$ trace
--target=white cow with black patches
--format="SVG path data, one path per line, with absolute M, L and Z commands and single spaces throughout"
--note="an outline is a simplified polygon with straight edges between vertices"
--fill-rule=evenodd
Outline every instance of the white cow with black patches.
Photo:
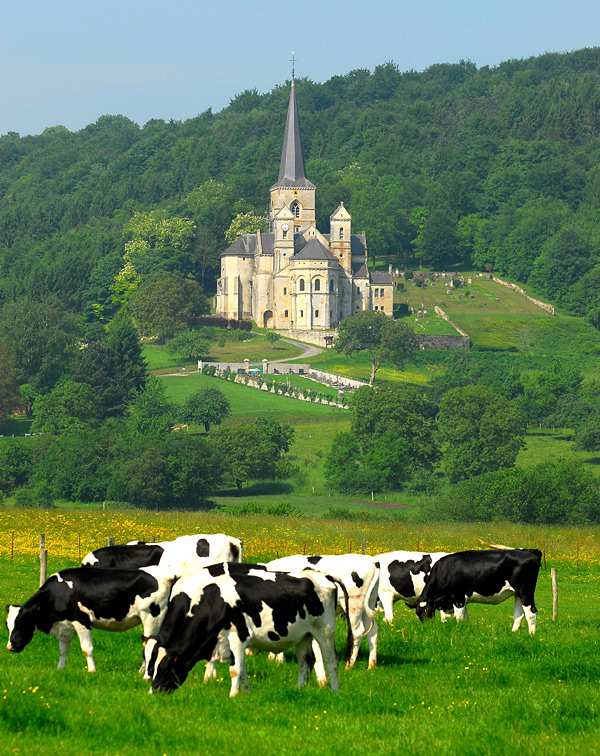
M 434 617 L 436 610 L 454 611 L 457 619 L 468 620 L 467 603 L 499 604 L 511 596 L 515 599 L 512 631 L 516 633 L 525 615 L 531 636 L 535 633 L 537 611 L 534 596 L 542 555 L 538 549 L 496 549 L 484 551 L 465 551 L 447 555 L 435 564 L 419 600 L 406 604 L 411 608 L 415 609 L 418 617 L 423 621 Z
M 314 662 L 311 646 L 312 639 L 317 640 L 333 692 L 338 690 L 337 659 L 334 643 L 336 606 L 338 589 L 334 580 L 314 571 L 305 571 L 300 573 L 270 572 L 259 565 L 229 563 L 214 565 L 182 579 L 174 586 L 173 593 L 163 624 L 157 636 L 148 640 L 145 651 L 148 677 L 152 678 L 151 691 L 171 692 L 182 684 L 195 664 L 202 659 L 210 661 L 218 647 L 230 657 L 231 697 L 249 689 L 245 665 L 245 648 L 279 652 L 294 646 L 298 657 L 299 667 L 298 687 L 303 686 L 307 681 Z M 326 685 L 326 677 L 318 677 L 319 686 Z
M 408 601 L 414 601 L 420 597 L 434 564 L 448 554 L 444 552 L 412 552 L 399 550 L 380 554 L 375 557 L 380 566 L 380 577 L 378 594 L 380 603 L 383 609 L 385 621 L 391 623 L 394 618 L 394 603 L 399 600 Z M 442 619 L 444 622 L 448 615 L 442 612 Z
M 380 572 L 377 559 L 366 555 L 354 554 L 313 556 L 295 555 L 274 560 L 266 564 L 269 570 L 298 571 L 305 569 L 312 569 L 335 578 L 345 587 L 348 595 L 348 607 L 341 592 L 338 597 L 338 609 L 341 613 L 347 611 L 353 635 L 353 649 L 346 666 L 347 670 L 355 666 L 362 639 L 366 637 L 369 649 L 368 669 L 374 668 L 377 662 L 378 627 L 375 612 L 378 592 Z M 316 653 L 318 659 L 318 649 L 314 649 Z
M 120 633 L 141 624 L 145 635 L 150 635 L 158 631 L 167 608 L 171 588 L 176 579 L 155 565 L 137 570 L 72 568 L 55 573 L 21 606 L 7 605 L 7 625 L 9 633 L 8 650 L 19 653 L 31 642 L 36 629 L 59 639 L 59 669 L 64 669 L 72 638 L 77 634 L 90 672 L 96 671 L 93 655 L 92 627 Z
M 194 570 L 211 564 L 228 561 L 242 562 L 242 543 L 240 539 L 219 533 L 220 534 L 200 534 L 181 536 L 173 540 L 154 543 L 135 541 L 125 544 L 103 547 L 88 553 L 82 561 L 82 566 L 112 568 L 138 568 L 154 565 L 160 565 L 164 571 L 169 571 L 180 576 Z

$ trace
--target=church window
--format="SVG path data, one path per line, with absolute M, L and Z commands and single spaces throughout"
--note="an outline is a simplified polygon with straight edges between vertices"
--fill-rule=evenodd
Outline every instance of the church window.
M 283 239 L 287 239 L 288 231 L 287 229 L 283 229 Z
M 334 292 L 334 281 L 332 280 L 331 279 L 329 288 L 330 292 Z
M 376 287 L 374 290 L 374 296 L 377 297 L 378 297 L 379 291 Z
M 321 284 L 320 279 L 316 278 L 314 282 L 314 290 L 316 291 L 320 291 L 321 289 Z
M 284 295 L 287 295 L 287 288 L 284 287 L 283 292 Z
M 298 218 L 300 214 L 300 207 L 299 203 L 295 200 L 291 203 L 290 209 L 294 217 Z
M 287 318 L 289 317 L 289 311 L 287 310 L 285 310 L 284 317 Z
M 378 310 L 378 306 L 375 306 L 374 309 L 376 312 Z
M 301 291 L 305 291 L 305 283 L 304 279 L 300 279 L 299 282 L 299 290 Z
M 344 231 L 343 227 L 340 227 L 339 232 L 339 239 L 342 240 L 344 239 Z
M 300 310 L 300 317 L 302 317 L 303 319 L 304 315 L 303 310 Z
M 315 310 L 315 317 L 318 318 L 319 316 L 319 310 Z
M 381 305 L 380 310 L 383 311 L 384 309 L 383 305 L 382 307 Z

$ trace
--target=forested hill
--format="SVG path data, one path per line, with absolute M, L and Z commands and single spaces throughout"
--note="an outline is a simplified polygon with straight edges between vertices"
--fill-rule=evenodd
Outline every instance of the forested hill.
M 471 63 L 433 65 L 423 72 L 401 72 L 390 62 L 371 71 L 359 69 L 321 84 L 299 79 L 297 89 L 308 176 L 316 184 L 319 227 L 327 228 L 329 215 L 343 200 L 353 215 L 353 229 L 367 232 L 371 257 L 413 267 L 484 266 L 535 288 L 541 294 L 598 324 L 600 305 L 600 47 L 562 54 L 550 54 L 479 69 Z M 58 125 L 32 137 L 10 133 L 0 138 L 0 298 L 5 302 L 26 297 L 37 300 L 54 293 L 67 308 L 91 318 L 98 303 L 111 313 L 115 277 L 122 271 L 125 243 L 135 234 L 127 224 L 135 213 L 163 209 L 165 217 L 191 218 L 196 225 L 195 236 L 183 244 L 155 233 L 144 273 L 172 267 L 211 286 L 225 242 L 223 234 L 238 213 L 266 214 L 270 186 L 277 176 L 289 90 L 289 82 L 267 94 L 244 91 L 219 113 L 206 112 L 185 122 L 153 120 L 141 127 L 122 116 L 104 116 L 76 134 Z

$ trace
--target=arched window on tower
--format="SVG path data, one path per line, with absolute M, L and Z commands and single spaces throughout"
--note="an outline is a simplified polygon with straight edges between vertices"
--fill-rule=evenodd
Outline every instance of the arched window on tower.
M 321 282 L 319 278 L 318 278 L 314 280 L 314 291 L 320 291 L 321 289 Z
M 305 291 L 305 283 L 304 279 L 299 279 L 299 291 Z
M 329 288 L 330 292 L 334 292 L 334 281 L 332 280 L 331 279 Z
M 294 200 L 290 206 L 290 209 L 294 217 L 298 218 L 300 214 L 300 206 L 297 200 Z
M 341 227 L 339 229 L 339 240 L 343 240 L 344 238 L 344 229 L 345 228 Z

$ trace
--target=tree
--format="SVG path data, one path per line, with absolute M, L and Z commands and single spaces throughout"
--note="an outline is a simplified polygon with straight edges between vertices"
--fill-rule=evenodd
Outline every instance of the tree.
M 196 360 L 206 357 L 210 351 L 209 343 L 202 331 L 189 330 L 181 331 L 168 341 L 167 347 L 169 352 L 172 354 L 185 356 L 186 358 Z
M 435 436 L 434 408 L 416 388 L 390 389 L 362 387 L 355 393 L 350 433 L 342 433 L 335 438 L 325 466 L 326 478 L 336 490 L 348 493 L 386 490 L 399 487 L 419 471 L 431 471 L 441 455 Z
M 281 424 L 271 418 L 261 418 L 251 424 L 234 427 L 229 426 L 221 428 L 215 433 L 215 441 L 223 459 L 225 477 L 233 481 L 240 493 L 244 481 L 251 479 L 277 478 L 277 465 L 283 454 L 289 447 L 293 438 L 293 429 L 288 424 Z
M 16 372 L 16 379 L 19 384 L 30 383 L 37 391 L 48 392 L 67 371 L 76 351 L 77 338 L 80 329 L 75 315 L 64 308 L 57 298 L 49 297 L 42 301 L 35 301 L 26 297 L 3 305 L 0 317 L 0 338 L 8 347 Z
M 0 446 L 0 489 L 4 495 L 9 494 L 16 488 L 26 485 L 33 469 L 33 448 L 32 439 L 25 439 L 15 438 L 5 440 Z
M 207 433 L 209 432 L 211 425 L 218 425 L 231 414 L 230 404 L 224 393 L 218 388 L 213 386 L 209 386 L 195 392 L 187 397 L 180 412 L 181 422 L 188 423 L 203 424 Z
M 72 380 L 78 383 L 87 385 L 93 389 L 97 404 L 98 420 L 118 416 L 124 413 L 133 389 L 129 377 L 121 372 L 122 365 L 118 363 L 116 355 L 105 341 L 96 341 L 90 343 L 78 352 L 71 373 Z
M 87 429 L 96 422 L 99 410 L 99 401 L 95 391 L 87 384 L 63 379 L 51 392 L 36 399 L 33 406 L 33 415 L 32 432 L 36 432 L 59 434 L 66 432 Z
M 183 317 L 191 315 L 202 315 L 210 313 L 210 303 L 204 295 L 201 286 L 194 280 L 185 278 L 174 272 L 157 272 L 148 277 L 131 296 L 130 301 L 131 310 L 140 327 L 158 335 L 163 340 L 185 327 Z
M 10 351 L 4 342 L 0 342 L 0 423 L 11 413 L 15 411 L 21 402 L 20 392 L 16 380 L 16 372 Z
M 140 390 L 145 385 L 147 365 L 142 353 L 142 349 L 132 319 L 126 311 L 119 310 L 107 327 L 106 344 L 115 356 L 115 362 L 119 376 L 128 396 L 135 390 Z
M 519 450 L 524 447 L 525 425 L 524 418 L 516 403 L 508 401 L 489 389 L 481 386 L 467 386 L 449 390 L 441 400 L 438 424 L 442 446 L 444 470 L 452 483 L 493 471 L 514 466 Z
M 176 412 L 175 408 L 167 398 L 164 385 L 157 376 L 150 375 L 142 389 L 134 391 L 129 407 L 128 426 L 135 433 L 151 436 L 160 436 L 170 432 L 175 422 Z
M 249 234 L 256 233 L 257 230 L 266 231 L 266 221 L 264 217 L 258 216 L 251 212 L 244 213 L 238 213 L 233 219 L 229 227 L 225 233 L 225 239 L 227 243 L 232 244 L 238 238 L 244 234 Z
M 383 361 L 389 361 L 401 368 L 405 360 L 418 349 L 418 342 L 416 336 L 407 324 L 394 320 L 382 313 L 369 310 L 365 310 L 341 321 L 338 334 L 334 344 L 337 350 L 349 355 L 359 351 L 367 351 L 371 360 L 371 370 L 369 385 L 373 385 L 376 373 Z
M 274 346 L 276 342 L 280 340 L 281 337 L 279 333 L 273 330 L 269 330 L 266 334 L 266 338 L 272 348 L 276 348 Z

